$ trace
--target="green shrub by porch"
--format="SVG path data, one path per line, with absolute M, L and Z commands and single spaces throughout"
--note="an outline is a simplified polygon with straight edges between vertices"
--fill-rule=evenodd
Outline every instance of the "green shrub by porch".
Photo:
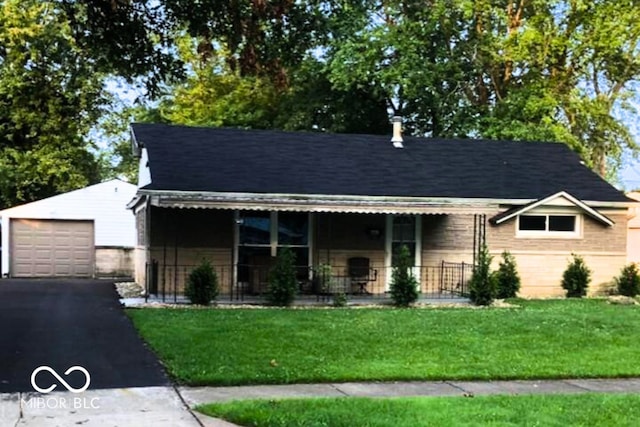
M 520 288 L 520 278 L 517 269 L 515 258 L 510 252 L 505 250 L 502 254 L 502 260 L 496 273 L 497 287 L 496 297 L 500 299 L 511 298 L 515 298 Z
M 295 255 L 290 249 L 285 247 L 279 249 L 275 266 L 269 271 L 267 299 L 270 304 L 278 306 L 288 306 L 294 301 L 298 285 L 296 280 Z
M 189 275 L 185 292 L 185 294 L 193 304 L 207 305 L 213 300 L 215 300 L 218 294 L 218 283 L 217 276 L 211 264 L 208 260 L 203 260 Z
M 474 269 L 469 285 L 469 293 L 471 302 L 477 305 L 490 305 L 494 300 L 496 293 L 496 274 L 491 274 L 490 267 L 492 258 L 489 254 L 486 244 L 481 247 L 478 257 L 477 264 Z
M 640 292 L 640 275 L 636 264 L 632 263 L 623 267 L 620 275 L 615 280 L 616 286 L 619 294 L 626 296 L 633 297 L 637 296 Z
M 390 291 L 392 300 L 396 306 L 406 307 L 417 300 L 418 296 L 417 281 L 412 271 L 413 265 L 410 252 L 407 246 L 403 244 L 398 251 L 396 265 L 393 267 L 391 287 Z
M 562 287 L 566 292 L 566 296 L 570 298 L 578 298 L 586 296 L 587 290 L 591 276 L 591 271 L 587 266 L 582 257 L 576 254 L 572 254 L 573 258 L 566 269 L 563 274 Z

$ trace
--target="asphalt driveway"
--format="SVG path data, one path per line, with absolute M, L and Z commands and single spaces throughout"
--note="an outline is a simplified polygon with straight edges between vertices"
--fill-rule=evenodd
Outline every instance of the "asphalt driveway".
M 65 377 L 64 372 L 72 366 L 80 366 L 86 369 L 90 375 L 90 389 L 137 387 L 168 385 L 169 381 L 157 359 L 142 341 L 119 305 L 118 296 L 111 282 L 92 280 L 49 280 L 1 279 L 0 284 L 0 393 L 35 391 L 31 385 L 31 374 L 39 366 L 49 366 L 71 386 L 77 389 L 85 384 L 85 374 L 76 370 Z M 57 390 L 64 390 L 64 386 L 49 371 L 41 371 L 36 376 L 36 382 L 42 389 L 57 383 Z

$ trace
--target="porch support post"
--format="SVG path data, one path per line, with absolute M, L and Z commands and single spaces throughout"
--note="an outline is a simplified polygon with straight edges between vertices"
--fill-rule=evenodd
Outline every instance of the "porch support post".
M 386 214 L 385 223 L 385 281 L 384 288 L 385 286 L 385 291 L 389 291 L 389 285 L 391 281 L 392 265 L 392 250 L 393 228 L 393 214 Z
M 312 278 L 312 274 L 314 262 L 314 256 L 315 252 L 314 248 L 315 242 L 315 213 L 308 213 L 308 243 L 307 241 L 308 249 L 308 277 L 310 281 Z
M 240 224 L 241 220 L 239 211 L 235 210 L 233 214 L 233 238 L 232 261 L 232 282 L 230 285 L 230 299 L 233 300 L 233 295 L 234 289 L 238 290 L 238 275 L 237 268 L 238 270 L 239 248 L 239 240 Z
M 179 222 L 175 221 L 174 224 L 174 280 L 174 303 L 177 302 L 177 289 L 178 269 L 178 230 L 176 224 Z
M 167 261 L 167 247 L 168 231 L 168 227 L 167 208 L 162 208 L 163 228 L 164 228 L 163 237 L 163 263 L 162 272 L 163 276 L 162 281 L 162 298 L 163 302 L 165 301 L 166 291 L 166 283 Z
M 414 275 L 417 281 L 419 286 L 419 291 L 421 288 L 421 277 L 422 255 L 422 215 L 418 214 L 415 217 L 415 248 Z

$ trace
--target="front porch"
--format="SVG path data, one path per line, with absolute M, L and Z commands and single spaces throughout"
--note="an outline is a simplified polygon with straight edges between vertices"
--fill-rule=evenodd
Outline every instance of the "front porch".
M 336 295 L 344 295 L 350 303 L 382 302 L 390 301 L 389 284 L 386 279 L 393 267 L 383 267 L 379 269 L 372 269 L 371 277 L 351 277 L 347 266 L 333 266 L 329 269 L 324 265 L 307 270 L 303 267 L 298 267 L 299 272 L 306 270 L 304 276 L 298 275 L 298 292 L 296 298 L 297 303 L 331 302 Z M 468 297 L 468 286 L 473 270 L 473 265 L 468 263 L 454 263 L 442 261 L 440 265 L 415 267 L 414 273 L 419 279 L 421 300 L 464 299 Z M 219 294 L 218 300 L 232 302 L 263 303 L 268 289 L 268 280 L 269 268 L 262 265 L 239 265 L 235 268 L 229 265 L 213 265 L 218 278 Z M 154 261 L 147 265 L 147 280 L 145 287 L 147 297 L 164 302 L 184 302 L 184 287 L 190 273 L 197 265 L 167 265 Z M 233 279 L 236 269 L 246 269 L 259 278 L 256 282 L 237 281 Z
M 463 213 L 394 214 L 390 213 L 305 212 L 211 209 L 190 209 L 151 206 L 148 211 L 139 212 L 146 235 L 141 240 L 145 245 L 145 260 L 140 267 L 145 269 L 142 275 L 147 295 L 165 301 L 178 301 L 182 295 L 190 272 L 204 259 L 210 261 L 217 273 L 221 301 L 262 301 L 268 288 L 269 272 L 280 249 L 286 247 L 295 252 L 299 299 L 319 302 L 332 300 L 335 295 L 344 295 L 350 300 L 388 300 L 396 249 L 406 244 L 414 258 L 414 275 L 418 280 L 421 297 L 431 299 L 466 298 L 477 248 L 484 237 L 484 215 Z

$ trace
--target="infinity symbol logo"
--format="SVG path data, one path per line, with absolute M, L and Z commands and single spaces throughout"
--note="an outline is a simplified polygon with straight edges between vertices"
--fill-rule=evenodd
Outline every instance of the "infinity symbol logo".
M 33 371 L 31 375 L 31 386 L 37 391 L 41 393 L 49 393 L 57 387 L 57 384 L 53 384 L 48 388 L 41 388 L 36 383 L 36 377 L 39 372 L 43 371 L 47 371 L 53 375 L 65 388 L 73 393 L 80 393 L 84 391 L 89 387 L 91 379 L 89 372 L 84 368 L 80 366 L 72 366 L 63 373 L 67 377 L 71 372 L 78 371 L 82 372 L 86 378 L 86 383 L 82 388 L 76 389 L 71 386 L 54 370 L 48 366 L 40 366 Z

